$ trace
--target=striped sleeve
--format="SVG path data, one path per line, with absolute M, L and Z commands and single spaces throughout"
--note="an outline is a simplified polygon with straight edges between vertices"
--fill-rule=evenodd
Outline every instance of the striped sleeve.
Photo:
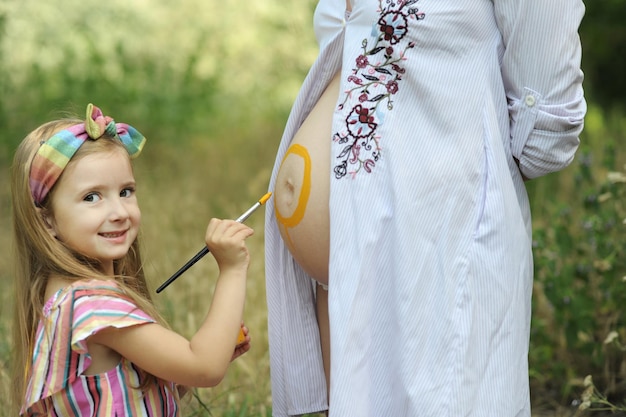
M 94 288 L 76 288 L 68 298 L 67 303 L 71 305 L 71 317 L 67 317 L 68 322 L 71 322 L 71 349 L 80 354 L 88 354 L 86 341 L 89 337 L 106 328 L 123 328 L 143 324 L 156 322 L 138 307 L 133 301 L 124 295 L 116 288 L 103 286 Z
M 583 74 L 580 66 L 582 53 L 578 30 L 585 9 L 582 0 L 559 0 L 543 1 L 521 0 L 494 0 L 496 17 L 503 41 L 502 73 L 509 105 L 511 128 L 511 147 L 513 155 L 519 162 L 521 172 L 528 178 L 534 178 L 562 169 L 570 164 L 579 145 L 579 135 L 582 131 L 586 107 L 582 86 Z
M 115 283 L 94 280 L 78 283 L 66 288 L 60 293 L 40 324 L 36 336 L 36 341 L 33 353 L 33 363 L 25 401 L 26 408 L 69 387 L 89 366 L 91 362 L 87 347 L 87 339 L 93 334 L 110 327 L 121 328 L 155 322 L 155 320 L 138 308 L 136 304 L 119 289 Z

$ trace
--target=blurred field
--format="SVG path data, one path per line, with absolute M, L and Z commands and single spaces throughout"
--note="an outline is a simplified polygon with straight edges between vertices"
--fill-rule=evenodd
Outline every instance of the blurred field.
M 145 184 L 140 185 L 140 199 L 144 215 L 144 228 L 143 239 L 147 273 L 155 289 L 203 246 L 204 234 L 209 217 L 236 218 L 266 192 L 269 178 L 269 160 L 274 158 L 268 146 L 266 152 L 251 146 L 232 146 L 234 141 L 247 141 L 230 137 L 228 150 L 206 141 L 193 141 L 187 149 L 166 147 L 153 150 L 138 167 L 137 176 L 146 178 Z M 245 320 L 251 334 L 253 346 L 252 350 L 232 364 L 231 369 L 222 384 L 212 390 L 197 390 L 201 400 L 189 400 L 188 409 L 202 409 L 204 403 L 217 416 L 247 409 L 244 415 L 265 416 L 271 404 L 269 380 L 269 361 L 267 343 L 267 315 L 265 300 L 263 233 L 264 209 L 259 209 L 246 222 L 256 230 L 248 242 L 251 254 Z M 189 337 L 195 332 L 207 312 L 217 274 L 215 263 L 210 255 L 197 263 L 164 291 L 154 297 L 176 330 Z M 235 155 L 229 149 L 239 150 Z

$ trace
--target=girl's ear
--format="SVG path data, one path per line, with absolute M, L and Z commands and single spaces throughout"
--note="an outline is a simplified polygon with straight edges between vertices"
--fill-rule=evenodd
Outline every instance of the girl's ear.
M 51 214 L 50 215 L 49 211 L 41 208 L 36 208 L 36 209 L 38 213 L 41 217 L 45 225 L 48 232 L 52 237 L 56 238 L 57 234 L 54 225 L 54 221 Z

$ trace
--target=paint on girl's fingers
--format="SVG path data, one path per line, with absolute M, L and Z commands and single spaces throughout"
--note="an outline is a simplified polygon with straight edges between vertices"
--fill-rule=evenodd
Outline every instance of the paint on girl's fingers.
M 243 329 L 240 329 L 238 337 L 236 343 L 238 345 L 244 342 L 246 338 L 246 336 L 244 333 Z

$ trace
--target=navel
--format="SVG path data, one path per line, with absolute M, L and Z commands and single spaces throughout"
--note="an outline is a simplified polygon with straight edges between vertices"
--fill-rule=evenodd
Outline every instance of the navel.
M 299 194 L 297 196 L 297 186 L 296 181 L 301 179 L 293 177 L 293 169 L 288 170 L 284 178 L 278 180 L 282 185 L 280 194 L 276 193 L 275 214 L 278 222 L 287 228 L 293 228 L 301 222 L 305 214 L 311 190 L 311 158 L 306 148 L 298 144 L 293 144 L 288 149 L 281 163 L 281 169 L 288 157 L 297 157 L 301 158 L 303 165 Z

